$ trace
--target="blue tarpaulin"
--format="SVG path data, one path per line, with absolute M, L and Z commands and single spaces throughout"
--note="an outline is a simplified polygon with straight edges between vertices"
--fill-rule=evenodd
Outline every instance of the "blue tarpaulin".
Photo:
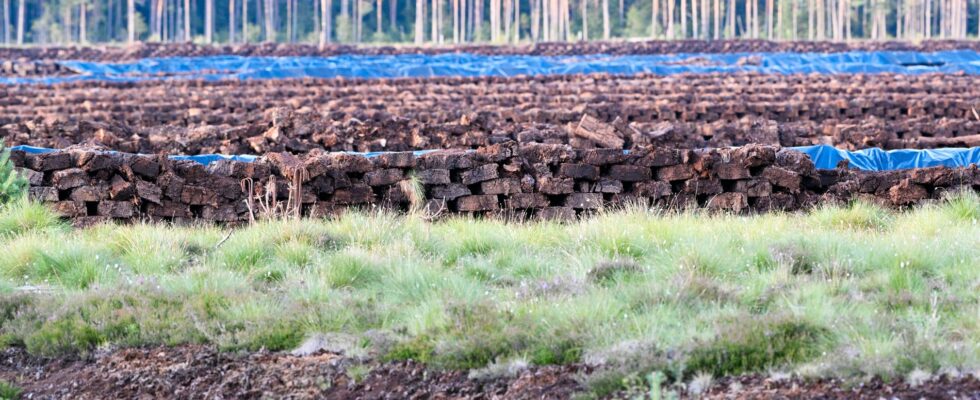
M 840 161 L 845 160 L 849 161 L 849 168 L 868 171 L 882 171 L 932 167 L 936 166 L 957 167 L 962 167 L 976 164 L 980 165 L 980 147 L 968 148 L 948 148 L 921 150 L 895 150 L 887 151 L 875 148 L 852 151 L 841 150 L 829 145 L 820 145 L 816 146 L 796 147 L 790 148 L 802 152 L 809 156 L 818 169 L 834 169 Z
M 980 53 L 970 50 L 936 52 L 893 51 L 825 53 L 733 53 L 708 54 L 692 53 L 664 55 L 622 55 L 557 56 L 448 54 L 432 55 L 409 54 L 395 55 L 345 55 L 326 57 L 258 57 L 224 56 L 156 58 L 146 58 L 124 63 L 107 63 L 63 60 L 61 64 L 80 73 L 72 76 L 0 78 L 0 84 L 36 83 L 45 84 L 90 80 L 123 82 L 172 79 L 200 79 L 209 80 L 232 79 L 331 78 L 392 78 L 401 77 L 550 75 L 596 73 L 625 74 L 648 73 L 663 75 L 686 73 L 732 73 L 736 72 L 829 74 L 842 73 L 882 73 L 915 74 L 928 72 L 980 74 Z
M 968 148 L 950 148 L 923 150 L 896 150 L 886 151 L 876 148 L 853 151 L 841 150 L 829 145 L 819 145 L 815 146 L 795 147 L 788 148 L 808 154 L 818 169 L 834 169 L 841 160 L 849 160 L 849 168 L 868 171 L 885 171 L 939 166 L 954 167 L 964 167 L 973 164 L 980 165 L 980 147 Z M 228 155 L 209 154 L 191 156 L 179 155 L 169 156 L 173 160 L 191 160 L 206 165 L 219 160 L 231 160 L 252 162 L 260 157 L 252 155 Z M 13 146 L 11 150 L 37 154 L 53 152 L 58 150 L 29 146 Z M 375 157 L 386 152 L 370 152 L 366 153 L 348 152 L 350 154 L 357 154 L 370 158 Z M 413 152 L 416 156 L 437 150 L 421 150 Z

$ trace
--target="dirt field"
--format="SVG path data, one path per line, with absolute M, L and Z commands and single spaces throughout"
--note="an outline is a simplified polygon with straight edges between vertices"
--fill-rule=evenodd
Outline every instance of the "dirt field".
M 221 353 L 203 346 L 185 346 L 127 349 L 98 354 L 89 360 L 55 359 L 39 359 L 14 348 L 4 351 L 0 365 L 0 378 L 24 388 L 23 397 L 37 399 L 101 399 L 109 392 L 118 398 L 158 398 L 175 396 L 186 399 L 227 398 L 250 399 L 266 398 L 379 399 L 564 399 L 584 390 L 579 382 L 590 369 L 584 366 L 538 367 L 515 371 L 511 377 L 473 378 L 462 372 L 434 370 L 413 362 L 361 363 L 338 354 L 324 353 L 302 356 L 265 352 L 242 354 Z M 794 378 L 776 379 L 758 376 L 747 376 L 721 379 L 699 393 L 681 390 L 682 397 L 721 399 L 793 398 L 802 399 L 973 399 L 980 394 L 980 381 L 974 375 L 959 377 L 934 377 L 913 386 L 904 382 L 889 383 L 876 379 L 866 382 L 849 382 L 822 379 L 805 381 Z M 610 398 L 632 398 L 640 393 L 620 392 Z M 83 384 L 67 386 L 62 382 L 77 382 Z

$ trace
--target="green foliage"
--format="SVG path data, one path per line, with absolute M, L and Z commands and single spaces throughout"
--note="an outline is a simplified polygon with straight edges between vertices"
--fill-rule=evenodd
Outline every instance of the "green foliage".
M 29 187 L 29 182 L 16 171 L 12 161 L 10 159 L 10 150 L 5 147 L 3 141 L 0 139 L 0 206 L 11 201 L 23 199 L 27 194 Z
M 588 274 L 590 280 L 600 284 L 608 284 L 625 279 L 631 276 L 642 272 L 642 267 L 632 261 L 624 260 L 617 260 L 615 261 L 604 261 L 597 264 Z
M 0 210 L 4 255 L 0 261 L 0 339 L 6 345 L 22 345 L 35 354 L 85 353 L 97 347 L 205 343 L 227 350 L 289 349 L 313 334 L 333 334 L 363 339 L 363 351 L 390 360 L 412 359 L 442 368 L 481 368 L 517 360 L 539 365 L 587 362 L 598 367 L 585 382 L 597 393 L 635 390 L 637 395 L 649 392 L 648 374 L 658 370 L 673 384 L 701 371 L 721 376 L 773 368 L 819 376 L 887 375 L 915 369 L 957 368 L 964 371 L 980 364 L 975 308 L 980 277 L 980 227 L 970 216 L 978 202 L 967 194 L 948 202 L 901 213 L 858 204 L 806 214 L 772 214 L 744 217 L 693 213 L 667 214 L 635 209 L 604 213 L 576 223 L 518 223 L 458 217 L 431 223 L 417 215 L 399 216 L 387 213 L 351 213 L 329 219 L 269 222 L 233 229 L 140 224 L 67 230 L 41 206 L 16 202 Z M 369 336 L 369 332 L 387 332 L 391 337 Z
M 786 320 L 769 321 L 765 320 L 749 319 L 734 323 L 711 342 L 697 347 L 692 351 L 685 366 L 688 373 L 708 372 L 715 376 L 726 376 L 752 372 L 764 371 L 769 368 L 807 361 L 819 355 L 821 346 L 830 334 L 826 329 L 802 321 Z
M 39 329 L 26 338 L 25 343 L 27 350 L 32 353 L 50 356 L 54 356 L 69 353 L 81 352 L 85 353 L 90 352 L 106 341 L 106 337 L 96 329 L 77 317 L 67 317 L 44 322 Z
M 21 397 L 22 390 L 18 387 L 8 382 L 0 380 L 0 400 L 15 400 Z
M 636 2 L 629 6 L 627 13 L 625 33 L 628 37 L 650 37 L 652 28 L 651 22 L 652 6 L 652 2 Z
M 396 344 L 383 358 L 385 361 L 392 361 L 413 360 L 418 362 L 427 363 L 431 361 L 434 351 L 434 345 L 428 337 L 424 336 L 419 336 Z
M 863 201 L 858 201 L 847 207 L 831 206 L 825 206 L 814 212 L 813 216 L 819 223 L 836 228 L 867 229 L 883 229 L 891 222 L 892 216 L 889 212 L 880 206 Z
M 956 218 L 964 221 L 971 222 L 980 221 L 980 195 L 975 192 L 967 190 L 953 194 L 947 198 L 942 206 L 944 210 Z
M 3 207 L 3 211 L 0 215 L 0 237 L 20 235 L 27 233 L 61 229 L 65 227 L 58 216 L 53 213 L 50 209 L 42 204 L 22 199 L 7 204 Z

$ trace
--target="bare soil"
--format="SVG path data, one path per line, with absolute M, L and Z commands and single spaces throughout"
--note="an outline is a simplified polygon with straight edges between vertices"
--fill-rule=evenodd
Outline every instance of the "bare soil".
M 341 355 L 323 352 L 305 356 L 296 356 L 279 352 L 224 353 L 205 346 L 184 346 L 123 349 L 95 354 L 87 358 L 65 358 L 49 359 L 32 356 L 21 349 L 7 348 L 0 356 L 0 379 L 13 383 L 24 390 L 23 397 L 34 399 L 171 398 L 194 399 L 200 398 L 387 399 L 567 399 L 585 390 L 580 381 L 592 368 L 581 365 L 532 367 L 513 376 L 483 380 L 471 379 L 466 372 L 436 370 L 411 361 L 382 363 L 368 362 L 362 364 Z M 862 384 L 831 379 L 804 381 L 797 379 L 775 379 L 754 375 L 718 379 L 705 394 L 706 399 L 980 399 L 980 380 L 970 374 L 957 378 L 941 377 L 917 385 L 873 379 Z M 630 394 L 620 393 L 613 397 L 627 398 Z

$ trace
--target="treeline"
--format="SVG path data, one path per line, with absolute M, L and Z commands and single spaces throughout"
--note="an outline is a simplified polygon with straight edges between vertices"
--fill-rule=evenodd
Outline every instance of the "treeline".
M 239 43 L 264 41 L 333 43 L 394 42 L 434 43 L 555 41 L 623 38 L 679 39 L 684 38 L 723 39 L 742 38 L 810 40 L 964 38 L 977 35 L 980 6 L 967 0 L 217 0 L 1 0 L 0 38 L 6 45 L 96 43 L 145 41 L 217 43 Z

